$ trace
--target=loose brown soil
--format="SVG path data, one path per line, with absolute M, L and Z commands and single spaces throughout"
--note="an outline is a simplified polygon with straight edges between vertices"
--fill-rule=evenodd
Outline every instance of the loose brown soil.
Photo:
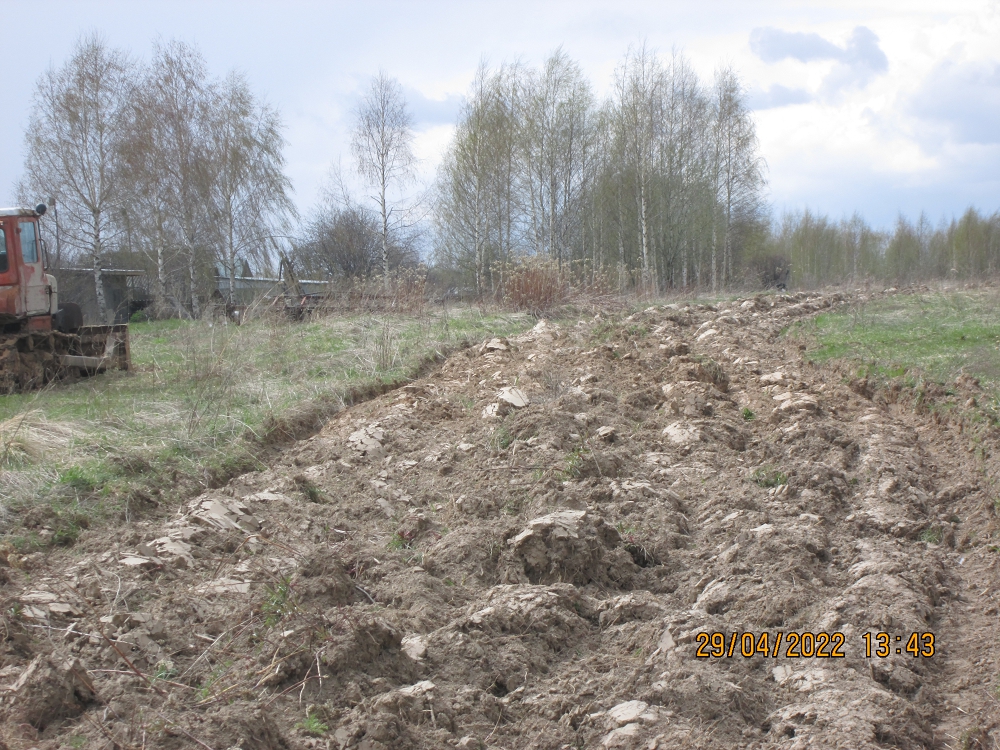
M 191 748 L 266 750 L 281 748 L 993 748 L 997 725 L 997 553 L 988 541 L 994 518 L 990 455 L 998 436 L 969 430 L 969 415 L 941 419 L 934 398 L 975 405 L 976 382 L 963 378 L 954 397 L 926 392 L 917 400 L 808 362 L 798 344 L 778 335 L 789 323 L 851 301 L 840 293 L 742 299 L 720 307 L 659 305 L 625 319 L 593 318 L 570 326 L 541 322 L 528 334 L 455 353 L 425 378 L 339 412 L 314 436 L 290 445 L 268 470 L 244 475 L 167 516 L 153 514 L 114 531 L 89 530 L 72 549 L 24 555 L 8 550 L 0 574 L 3 619 L 0 659 L 0 748 Z M 842 633 L 844 658 L 742 656 L 732 633 L 766 633 L 772 649 L 778 633 Z M 717 632 L 735 655 L 698 659 L 699 634 Z M 904 651 L 910 633 L 934 633 L 935 656 L 915 658 Z M 863 634 L 890 633 L 890 656 L 866 658 Z

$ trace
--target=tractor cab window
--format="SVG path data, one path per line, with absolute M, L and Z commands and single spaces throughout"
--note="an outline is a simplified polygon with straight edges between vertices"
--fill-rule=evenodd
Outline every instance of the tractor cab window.
M 24 263 L 36 263 L 38 260 L 38 246 L 36 232 L 36 226 L 34 222 L 26 221 L 22 221 L 19 225 L 20 240 L 22 256 Z
M 6 241 L 4 229 L 0 226 L 0 274 L 7 272 L 9 269 Z

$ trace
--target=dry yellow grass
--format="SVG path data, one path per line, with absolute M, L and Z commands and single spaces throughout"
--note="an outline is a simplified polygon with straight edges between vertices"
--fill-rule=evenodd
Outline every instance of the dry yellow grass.
M 35 463 L 49 456 L 68 450 L 79 433 L 71 424 L 48 421 L 41 410 L 36 409 L 27 411 L 0 422 L 0 468 L 9 468 Z

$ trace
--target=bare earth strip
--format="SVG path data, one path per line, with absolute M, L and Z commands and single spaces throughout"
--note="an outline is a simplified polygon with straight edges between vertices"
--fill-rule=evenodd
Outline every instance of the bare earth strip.
M 988 475 L 993 435 L 974 453 L 959 421 L 935 419 L 828 366 L 816 366 L 780 332 L 791 323 L 853 301 L 841 293 L 741 299 L 721 306 L 656 306 L 623 320 L 591 319 L 569 326 L 543 322 L 518 338 L 493 340 L 450 357 L 431 376 L 337 414 L 320 433 L 289 448 L 274 465 L 195 498 L 175 515 L 136 522 L 113 536 L 87 532 L 73 549 L 24 558 L 12 553 L 0 574 L 4 619 L 0 674 L 0 747 L 321 748 L 882 748 L 995 747 L 998 595 L 997 553 L 982 541 L 993 523 L 995 497 Z M 961 400 L 977 397 L 977 385 L 967 378 L 957 386 Z M 880 647 L 879 633 L 887 634 L 886 657 L 865 654 Z

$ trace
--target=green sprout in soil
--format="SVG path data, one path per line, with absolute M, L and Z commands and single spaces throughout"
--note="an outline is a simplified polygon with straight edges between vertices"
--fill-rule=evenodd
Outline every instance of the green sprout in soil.
M 305 719 L 295 724 L 295 728 L 310 736 L 318 737 L 323 735 L 329 731 L 329 726 L 322 722 L 318 716 L 311 712 L 309 712 Z
M 760 487 L 769 488 L 787 484 L 788 478 L 787 474 L 771 467 L 765 466 L 755 469 L 751 476 L 751 480 Z

